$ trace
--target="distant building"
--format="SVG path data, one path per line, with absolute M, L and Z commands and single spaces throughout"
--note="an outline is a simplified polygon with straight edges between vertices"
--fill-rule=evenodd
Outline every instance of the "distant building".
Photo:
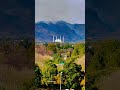
M 64 35 L 61 39 L 61 36 L 57 37 L 58 36 L 53 36 L 53 42 L 64 43 Z

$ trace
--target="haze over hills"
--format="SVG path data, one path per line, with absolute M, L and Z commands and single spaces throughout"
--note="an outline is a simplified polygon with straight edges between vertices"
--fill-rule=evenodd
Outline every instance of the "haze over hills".
M 83 24 L 71 24 L 64 21 L 40 21 L 39 23 L 38 21 L 35 25 L 35 37 L 36 41 L 47 42 L 52 42 L 52 37 L 53 35 L 60 36 L 64 36 L 65 40 L 65 42 L 75 42 L 84 41 L 85 39 L 85 25 Z

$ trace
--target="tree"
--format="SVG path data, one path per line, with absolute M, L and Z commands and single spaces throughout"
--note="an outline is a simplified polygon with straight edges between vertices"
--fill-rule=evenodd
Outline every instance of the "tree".
M 20 42 L 20 45 L 24 47 L 25 49 L 29 49 L 29 48 L 32 44 L 32 42 L 27 39 L 24 39 L 24 40 Z
M 83 43 L 76 43 L 78 44 L 74 44 L 74 49 L 72 55 L 72 56 L 76 56 L 85 54 L 85 44 Z
M 47 47 L 48 52 L 49 51 L 52 51 L 54 53 L 58 52 L 57 51 L 56 45 L 53 43 L 49 43 Z
M 55 63 L 58 64 L 63 61 L 63 60 L 60 54 L 54 54 L 53 57 Z
M 43 69 L 43 73 L 42 71 L 43 75 L 42 80 L 43 84 L 46 84 L 47 86 L 48 82 L 49 81 L 54 81 L 56 74 L 57 76 L 58 71 L 57 70 L 57 66 L 54 64 L 52 60 L 48 60 L 50 61 L 45 62 L 45 67 Z
M 72 44 L 66 43 L 63 45 L 64 50 L 65 49 L 72 48 Z
M 47 47 L 48 45 L 48 43 L 44 43 L 43 45 Z
M 41 84 L 41 78 L 42 76 L 41 71 L 37 65 L 35 65 L 35 86 L 36 88 L 40 88 Z
M 83 79 L 84 79 L 84 75 L 85 75 L 84 71 L 81 71 L 82 68 L 81 65 L 76 65 L 78 64 L 74 63 L 72 61 L 68 63 L 67 62 L 64 66 L 63 75 L 63 81 L 64 85 L 68 88 L 77 88 L 81 89 L 81 88 L 80 84 Z

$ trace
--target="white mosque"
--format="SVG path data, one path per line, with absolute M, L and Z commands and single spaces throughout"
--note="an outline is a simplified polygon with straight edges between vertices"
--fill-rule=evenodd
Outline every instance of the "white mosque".
M 53 37 L 53 42 L 64 43 L 64 35 L 63 37 L 59 36 L 60 37 L 54 36 Z

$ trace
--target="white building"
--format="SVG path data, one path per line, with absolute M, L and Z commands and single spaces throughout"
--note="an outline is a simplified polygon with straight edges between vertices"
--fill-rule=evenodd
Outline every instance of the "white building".
M 64 35 L 61 39 L 61 36 L 57 37 L 58 36 L 53 36 L 53 42 L 64 43 Z

